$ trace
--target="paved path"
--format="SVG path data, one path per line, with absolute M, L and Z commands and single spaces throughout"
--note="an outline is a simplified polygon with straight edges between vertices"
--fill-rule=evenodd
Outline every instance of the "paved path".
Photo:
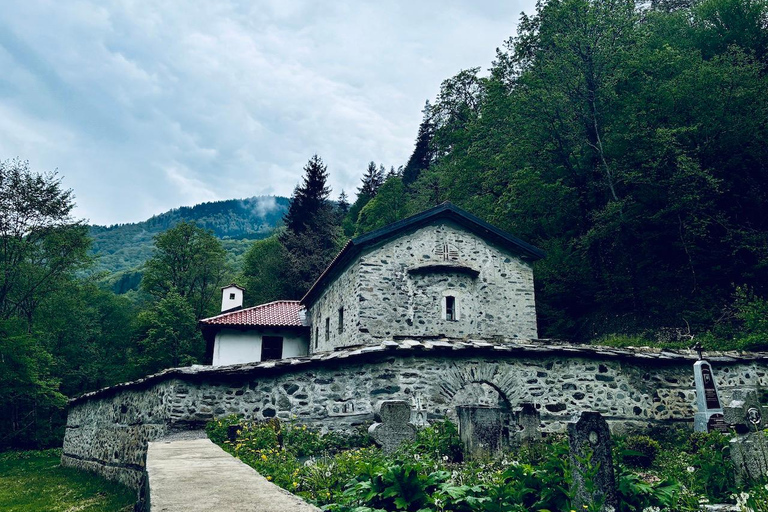
M 227 453 L 207 439 L 163 440 L 149 443 L 146 466 L 149 484 L 151 512 L 194 512 L 203 511 L 228 512 L 232 511 L 257 512 L 319 512 L 317 508 L 271 483 L 253 469 Z

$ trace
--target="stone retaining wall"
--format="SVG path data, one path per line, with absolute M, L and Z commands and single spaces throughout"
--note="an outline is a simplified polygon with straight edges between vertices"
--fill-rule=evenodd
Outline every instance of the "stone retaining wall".
M 601 411 L 615 431 L 644 428 L 656 424 L 678 422 L 692 425 L 695 400 L 692 366 L 696 356 L 684 353 L 548 344 L 544 342 L 492 344 L 485 342 L 427 341 L 408 340 L 302 358 L 224 367 L 194 367 L 169 370 L 140 380 L 91 393 L 71 401 L 62 459 L 62 464 L 89 469 L 138 489 L 145 464 L 147 442 L 179 429 L 199 428 L 213 418 L 235 413 L 259 420 L 275 417 L 330 429 L 347 429 L 372 422 L 375 403 L 387 399 L 419 399 L 429 418 L 454 417 L 456 405 L 504 402 L 512 406 L 522 402 L 533 402 L 540 411 L 545 431 L 563 431 L 570 416 L 582 410 Z M 727 354 L 708 354 L 721 390 L 727 400 L 730 390 L 740 387 L 760 387 L 768 385 L 768 354 Z

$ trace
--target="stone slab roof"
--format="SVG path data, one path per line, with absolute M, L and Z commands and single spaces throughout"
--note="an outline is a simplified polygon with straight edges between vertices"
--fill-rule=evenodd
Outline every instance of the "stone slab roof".
M 135 381 L 123 383 L 79 396 L 70 400 L 70 405 L 103 395 L 108 395 L 123 390 L 140 389 L 157 382 L 174 379 L 210 378 L 301 370 L 320 365 L 337 364 L 343 360 L 350 365 L 360 364 L 367 359 L 395 355 L 399 357 L 416 356 L 443 357 L 447 356 L 468 357 L 544 357 L 551 356 L 646 361 L 650 364 L 692 364 L 699 359 L 693 350 L 672 350 L 637 347 L 618 348 L 595 345 L 580 345 L 554 340 L 463 340 L 443 338 L 439 339 L 418 339 L 386 340 L 377 345 L 358 346 L 330 352 L 322 352 L 300 357 L 223 366 L 208 366 L 196 365 L 189 367 L 171 368 Z M 752 352 L 728 351 L 724 352 L 705 352 L 705 357 L 709 362 L 724 363 L 753 362 L 768 363 L 768 352 Z
M 300 313 L 303 308 L 299 301 L 282 300 L 225 313 L 212 317 L 200 320 L 199 325 L 204 326 L 262 327 L 302 327 L 303 325 Z

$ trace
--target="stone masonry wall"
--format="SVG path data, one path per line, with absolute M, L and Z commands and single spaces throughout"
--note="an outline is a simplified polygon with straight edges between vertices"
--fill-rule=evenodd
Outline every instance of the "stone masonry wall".
M 404 234 L 366 251 L 346 269 L 310 309 L 313 341 L 311 350 L 330 350 L 362 343 L 376 343 L 394 336 L 445 336 L 453 338 L 465 337 L 535 339 L 537 335 L 532 267 L 516 255 L 490 244 L 478 236 L 451 222 L 441 222 Z M 414 268 L 445 262 L 441 252 L 446 246 L 449 251 L 449 264 L 472 269 L 480 274 L 475 275 L 449 269 L 413 272 Z M 442 309 L 444 295 L 456 296 L 458 320 L 446 320 Z M 344 333 L 338 333 L 338 308 L 344 306 L 345 328 Z M 325 319 L 330 319 L 330 337 L 325 339 Z M 319 333 L 319 346 L 315 342 L 315 332 Z
M 563 431 L 570 416 L 582 410 L 595 410 L 604 414 L 615 431 L 642 429 L 655 424 L 675 422 L 692 424 L 695 400 L 692 365 L 696 358 L 688 355 L 552 345 L 493 345 L 483 342 L 419 342 L 407 340 L 398 344 L 390 341 L 379 346 L 316 355 L 312 357 L 225 367 L 197 367 L 169 370 L 141 381 L 112 387 L 74 400 L 70 407 L 62 460 L 63 464 L 93 470 L 134 487 L 139 485 L 146 455 L 146 443 L 177 429 L 199 428 L 213 418 L 235 413 L 256 421 L 275 417 L 334 430 L 372 423 L 374 405 L 382 399 L 419 399 L 431 419 L 454 416 L 456 406 L 501 400 L 512 406 L 531 401 L 540 410 L 545 431 Z M 712 359 L 718 384 L 726 398 L 734 387 L 768 387 L 768 355 Z
M 311 329 L 310 336 L 310 352 L 327 351 L 332 350 L 336 347 L 350 346 L 360 343 L 360 319 L 359 315 L 360 307 L 357 290 L 359 285 L 360 261 L 355 261 L 328 287 L 309 311 L 309 316 Z M 343 330 L 339 333 L 339 310 L 344 307 Z M 325 327 L 326 318 L 329 322 L 328 338 L 326 338 Z

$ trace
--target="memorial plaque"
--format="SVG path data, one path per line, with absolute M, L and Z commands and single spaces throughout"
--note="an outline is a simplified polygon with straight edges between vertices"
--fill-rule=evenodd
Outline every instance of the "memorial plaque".
M 710 416 L 707 425 L 707 429 L 709 433 L 715 431 L 723 433 L 729 433 L 730 429 L 727 423 L 726 423 L 722 414 L 714 414 Z
M 702 378 L 704 385 L 704 393 L 707 409 L 720 409 L 721 407 L 711 368 L 710 364 L 704 364 L 701 366 Z

